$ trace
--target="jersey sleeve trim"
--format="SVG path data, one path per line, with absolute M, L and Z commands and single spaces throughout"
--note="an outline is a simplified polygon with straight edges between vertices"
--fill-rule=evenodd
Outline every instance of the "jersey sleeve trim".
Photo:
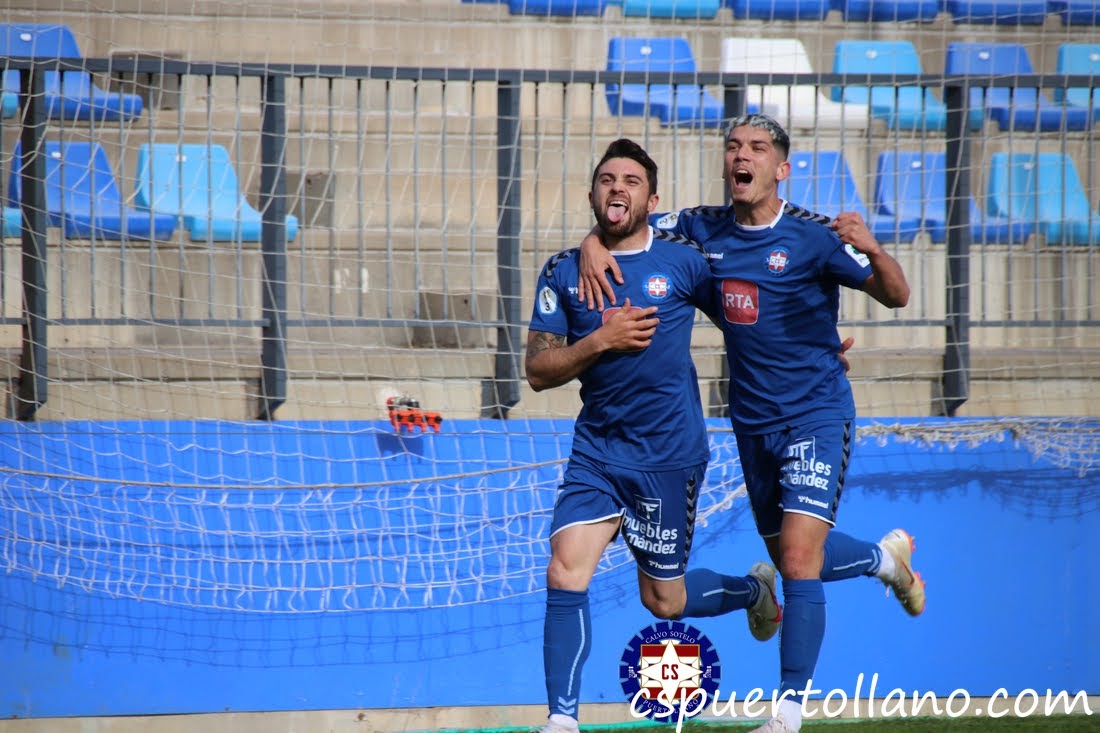
M 660 240 L 672 243 L 687 245 L 701 254 L 705 256 L 705 250 L 699 243 L 683 235 L 674 233 L 666 230 L 653 229 L 653 240 Z
M 832 221 L 830 217 L 807 209 L 803 207 L 787 202 L 784 208 L 784 213 L 792 217 L 816 222 L 823 225 L 827 225 Z
M 561 262 L 569 258 L 579 251 L 579 248 L 570 248 L 550 257 L 544 266 L 543 272 L 543 276 L 549 280 L 552 276 L 553 272 Z

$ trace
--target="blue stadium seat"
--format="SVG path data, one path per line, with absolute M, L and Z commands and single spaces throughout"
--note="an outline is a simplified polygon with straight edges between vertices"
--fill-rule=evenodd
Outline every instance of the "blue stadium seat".
M 1013 25 L 1042 25 L 1048 13 L 1047 0 L 945 0 L 945 8 L 951 15 L 954 23 Z
M 1089 116 L 1086 110 L 1070 108 L 1055 104 L 1041 91 L 1035 88 L 1011 87 L 984 88 L 972 86 L 970 100 L 971 109 L 984 109 L 986 116 L 997 122 L 1002 130 L 1052 131 L 1063 130 L 1085 130 L 1089 124 Z M 1024 45 L 1014 43 L 985 43 L 953 42 L 948 44 L 945 62 L 945 73 L 971 76 L 980 80 L 984 78 L 1002 78 L 1035 74 Z
M 181 145 L 169 144 L 143 144 L 139 150 L 136 177 L 135 204 L 140 208 L 175 217 L 181 217 L 192 241 L 260 241 L 262 229 L 262 214 L 251 206 L 240 189 L 238 178 L 227 149 L 220 145 L 190 144 Z M 298 231 L 298 219 L 292 215 L 286 215 L 286 238 L 293 241 Z
M 1096 0 L 1048 0 L 1049 9 L 1051 13 L 1057 14 L 1061 17 L 1063 25 L 1100 25 L 1100 2 Z
M 720 0 L 621 0 L 623 16 L 636 16 L 654 18 L 706 19 L 715 18 L 720 5 Z
M 111 239 L 169 239 L 175 227 L 175 219 L 170 216 L 159 216 L 135 209 L 125 204 L 112 171 L 105 151 L 99 143 L 46 141 L 44 147 L 46 158 L 46 201 L 48 226 L 61 228 L 65 237 Z M 8 190 L 10 206 L 18 206 L 21 198 L 21 143 L 16 143 Z
M 1100 44 L 1086 44 L 1066 43 L 1059 46 L 1056 71 L 1063 74 L 1100 77 Z M 1083 87 L 1065 89 L 1055 88 L 1053 94 L 1056 103 L 1064 102 L 1074 107 L 1089 110 L 1094 120 L 1100 113 L 1100 89 Z
M 21 212 L 19 208 L 4 205 L 2 215 L 2 227 L 0 227 L 3 238 L 10 238 L 19 237 L 21 233 Z
M 791 169 L 789 177 L 780 182 L 779 191 L 780 197 L 792 203 L 831 217 L 845 211 L 859 212 L 867 220 L 871 219 L 847 163 L 840 151 L 793 151 L 789 158 Z
M 534 15 L 547 15 L 571 17 L 580 15 L 593 16 L 602 16 L 608 0 L 496 0 L 500 2 L 507 2 L 511 14 Z M 484 2 L 487 0 L 473 0 L 477 2 Z M 462 0 L 469 3 L 470 0 Z
M 932 242 L 945 242 L 947 238 L 947 165 L 945 152 L 883 151 L 877 159 L 875 189 L 876 225 L 881 231 L 875 231 L 876 238 L 882 240 L 893 239 L 897 233 L 910 238 L 916 229 L 927 232 Z M 971 195 L 968 203 L 971 238 L 975 243 L 1024 243 L 1032 233 L 1033 223 L 1025 221 L 1011 221 L 1007 218 L 985 214 Z
M 651 116 L 660 118 L 662 125 L 679 125 L 717 127 L 722 123 L 724 108 L 702 85 L 687 85 L 653 84 L 648 86 L 641 84 L 606 84 L 606 95 L 612 114 L 628 116 Z M 607 68 L 611 71 L 646 71 L 659 78 L 671 72 L 696 72 L 696 64 L 687 40 L 683 38 L 615 38 L 610 39 Z
M 89 73 L 75 72 L 46 72 L 44 77 L 47 114 L 49 118 L 79 121 L 94 119 L 98 121 L 130 120 L 141 115 L 143 104 L 139 95 L 106 92 L 95 85 Z M 67 25 L 45 24 L 0 24 L 0 56 L 22 56 L 52 59 L 78 59 L 82 57 L 71 29 Z M 20 86 L 18 70 L 3 71 L 3 89 L 18 96 Z
M 972 244 L 1025 244 L 1034 231 L 1035 225 L 1033 221 L 1023 220 L 994 215 L 988 212 L 988 206 L 984 210 L 972 197 L 969 208 L 969 216 Z
M 833 7 L 840 10 L 845 20 L 869 22 L 890 22 L 907 21 L 930 22 L 934 20 L 940 9 L 940 0 L 834 0 Z
M 834 87 L 830 90 L 833 101 L 870 105 L 873 117 L 884 120 L 889 129 L 943 131 L 946 127 L 946 106 L 928 89 L 910 85 L 895 86 L 851 86 L 844 88 Z M 907 41 L 864 41 L 842 40 L 836 43 L 833 64 L 833 73 L 856 74 L 886 74 L 907 75 L 924 73 L 914 44 Z M 972 129 L 980 129 L 981 113 L 972 113 L 969 121 Z
M 1050 244 L 1100 244 L 1100 213 L 1092 208 L 1072 158 L 1061 153 L 995 153 L 991 158 L 987 202 L 989 213 L 1011 219 L 1036 222 L 1040 232 Z
M 8 91 L 0 91 L 0 117 L 7 118 L 14 116 L 18 110 L 18 95 Z
M 919 153 L 896 153 L 892 151 L 884 151 L 878 155 L 874 185 L 872 234 L 880 241 L 911 241 L 922 231 L 927 229 L 935 241 L 945 241 L 946 223 L 942 216 L 940 221 L 935 221 L 935 215 L 929 216 L 928 203 L 925 197 L 929 174 Z M 939 209 L 946 211 L 941 199 Z
M 831 7 L 831 0 L 723 0 L 723 5 L 730 8 L 735 19 L 785 20 L 800 21 L 821 20 L 825 19 Z

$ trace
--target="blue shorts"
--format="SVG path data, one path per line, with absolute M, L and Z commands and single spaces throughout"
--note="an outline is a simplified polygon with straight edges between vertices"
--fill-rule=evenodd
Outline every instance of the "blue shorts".
M 592 523 L 623 516 L 622 533 L 642 572 L 655 579 L 670 580 L 682 577 L 685 572 L 692 542 L 698 493 L 705 475 L 706 462 L 690 468 L 661 471 L 641 471 L 605 464 L 574 454 L 570 458 L 555 505 L 550 536 L 569 526 Z
M 833 421 L 799 423 L 776 432 L 758 435 L 737 435 L 737 443 L 747 491 L 759 534 L 763 537 L 773 537 L 779 535 L 784 511 L 815 516 L 834 526 L 837 510 L 851 453 L 852 421 Z

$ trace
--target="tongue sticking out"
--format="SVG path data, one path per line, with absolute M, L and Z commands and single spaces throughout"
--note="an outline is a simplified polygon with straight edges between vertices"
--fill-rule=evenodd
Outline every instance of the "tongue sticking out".
M 626 207 L 620 204 L 613 204 L 608 207 L 607 215 L 610 222 L 617 223 L 622 220 L 626 213 Z

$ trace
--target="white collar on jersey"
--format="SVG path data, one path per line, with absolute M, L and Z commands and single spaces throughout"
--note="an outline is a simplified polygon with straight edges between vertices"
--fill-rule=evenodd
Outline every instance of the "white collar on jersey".
M 648 234 L 648 238 L 646 244 L 643 248 L 628 250 L 611 250 L 611 254 L 616 257 L 621 256 L 628 256 L 649 251 L 652 247 L 654 231 L 652 227 L 647 226 Z
M 786 200 L 780 199 L 780 204 L 779 211 L 771 222 L 763 225 L 746 225 L 738 223 L 738 226 L 747 231 L 761 231 L 775 227 L 778 223 L 783 215 L 785 208 L 787 204 Z

